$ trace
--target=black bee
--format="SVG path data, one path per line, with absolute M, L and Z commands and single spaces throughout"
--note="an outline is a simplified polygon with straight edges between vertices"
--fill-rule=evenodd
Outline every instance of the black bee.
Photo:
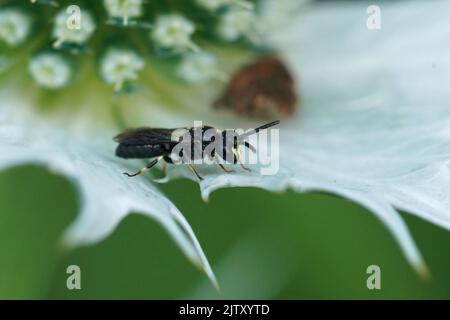
M 244 166 L 240 160 L 239 146 L 244 146 L 256 153 L 256 149 L 248 142 L 243 140 L 247 137 L 260 131 L 279 124 L 279 121 L 273 121 L 242 134 L 238 134 L 235 130 L 225 130 L 221 131 L 209 126 L 170 129 L 160 128 L 150 128 L 146 127 L 127 130 L 114 138 L 119 144 L 116 150 L 116 156 L 127 159 L 142 159 L 155 158 L 144 167 L 134 174 L 124 173 L 126 176 L 133 177 L 139 175 L 156 165 L 162 159 L 167 163 L 181 162 L 188 165 L 195 175 L 201 180 L 204 180 L 192 164 L 195 160 L 202 159 L 207 157 L 211 160 L 215 160 L 220 156 L 225 162 L 235 164 L 239 163 L 245 170 L 251 171 Z M 215 162 L 226 172 L 230 172 L 233 170 L 227 170 L 221 163 Z M 185 151 L 190 149 L 190 153 Z

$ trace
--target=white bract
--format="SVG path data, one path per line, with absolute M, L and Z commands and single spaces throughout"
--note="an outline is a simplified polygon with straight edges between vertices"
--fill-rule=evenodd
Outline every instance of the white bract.
M 217 68 L 217 59 L 211 54 L 204 52 L 200 52 L 196 53 L 190 53 L 185 55 L 178 69 L 178 73 L 180 77 L 188 82 L 197 83 L 204 82 L 216 78 L 220 77 L 221 73 Z
M 56 15 L 53 28 L 53 36 L 56 40 L 54 44 L 58 48 L 62 43 L 66 42 L 81 45 L 83 44 L 90 38 L 94 31 L 96 26 L 94 20 L 89 12 L 85 10 L 80 11 L 80 26 L 71 26 L 70 21 L 73 17 L 63 9 Z
M 177 50 L 190 49 L 197 49 L 196 45 L 192 42 L 191 37 L 195 31 L 195 27 L 193 23 L 181 15 L 166 15 L 160 16 L 156 19 L 153 31 L 152 32 L 152 38 L 158 46 L 165 48 Z
M 136 80 L 138 76 L 138 72 L 144 68 L 144 60 L 135 52 L 128 49 L 110 49 L 101 60 L 100 70 L 102 77 L 106 82 L 115 86 L 115 90 L 119 90 L 125 81 Z
M 50 89 L 58 89 L 66 86 L 70 81 L 72 72 L 69 63 L 63 58 L 59 55 L 55 53 L 43 53 L 31 58 L 29 65 L 29 71 L 32 77 L 36 83 L 45 88 Z
M 128 18 L 136 18 L 142 16 L 142 8 L 143 0 L 104 0 L 103 2 L 106 9 L 109 15 L 114 18 L 119 18 L 123 19 L 124 26 L 128 24 Z
M 16 46 L 24 42 L 29 34 L 31 22 L 30 17 L 20 11 L 13 9 L 2 9 L 0 12 L 0 40 L 4 42 L 10 46 Z

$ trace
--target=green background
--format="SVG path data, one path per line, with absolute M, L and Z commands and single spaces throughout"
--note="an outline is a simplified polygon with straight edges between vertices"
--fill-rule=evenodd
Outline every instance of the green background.
M 191 265 L 165 231 L 154 221 L 137 214 L 128 216 L 111 236 L 96 245 L 65 252 L 59 245 L 60 235 L 76 216 L 78 209 L 77 190 L 69 181 L 38 167 L 18 167 L 0 173 L 0 298 L 101 299 L 189 299 L 193 298 L 306 299 L 361 299 L 450 298 L 450 256 L 446 248 L 450 247 L 450 233 L 410 215 L 403 214 L 433 275 L 430 281 L 421 280 L 407 263 L 397 245 L 385 227 L 370 213 L 356 204 L 331 195 L 314 193 L 306 194 L 293 193 L 275 194 L 252 188 L 234 188 L 215 191 L 207 204 L 201 200 L 198 184 L 185 180 L 175 181 L 160 187 L 187 217 L 197 235 L 221 285 L 221 293 L 216 292 L 204 274 Z M 81 290 L 67 290 L 66 285 L 66 267 L 72 263 L 81 267 Z M 368 290 L 366 286 L 366 267 L 372 264 L 381 266 L 381 290 Z

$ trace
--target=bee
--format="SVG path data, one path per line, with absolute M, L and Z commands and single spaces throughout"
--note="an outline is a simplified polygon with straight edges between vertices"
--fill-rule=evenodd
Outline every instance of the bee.
M 274 115 L 278 115 L 289 116 L 293 114 L 298 103 L 298 100 L 295 88 L 295 82 L 289 70 L 283 62 L 277 57 L 273 55 L 265 55 L 250 64 L 245 66 L 236 72 L 230 80 L 224 92 L 214 103 L 214 107 L 218 109 L 227 109 L 232 110 L 242 115 L 249 116 L 270 117 Z
M 120 144 L 116 148 L 115 153 L 117 157 L 128 159 L 152 159 L 147 165 L 136 172 L 132 174 L 125 172 L 128 177 L 135 177 L 154 167 L 161 159 L 168 163 L 179 162 L 181 157 L 181 163 L 187 164 L 199 180 L 204 180 L 192 164 L 195 160 L 207 157 L 213 160 L 218 160 L 217 157 L 221 158 L 227 163 L 235 164 L 239 163 L 243 169 L 250 171 L 242 162 L 239 147 L 243 146 L 256 153 L 256 148 L 248 142 L 243 140 L 249 136 L 276 125 L 281 121 L 277 120 L 263 125 L 242 134 L 238 134 L 235 130 L 225 130 L 221 131 L 210 126 L 168 129 L 164 128 L 152 128 L 146 127 L 129 129 L 118 135 L 113 139 Z M 224 171 L 228 173 L 233 171 L 225 168 L 219 161 L 215 161 L 220 167 Z M 179 146 L 187 143 L 189 148 L 185 149 L 181 148 L 181 152 L 177 152 Z M 190 152 L 184 152 L 184 150 L 190 150 Z

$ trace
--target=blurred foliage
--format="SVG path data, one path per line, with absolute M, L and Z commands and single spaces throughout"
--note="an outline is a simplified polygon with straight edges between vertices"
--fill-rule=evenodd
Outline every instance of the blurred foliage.
M 79 206 L 76 188 L 67 180 L 35 167 L 19 167 L 0 173 L 0 298 L 103 299 L 141 299 L 220 298 L 313 299 L 450 298 L 450 255 L 446 254 L 450 243 L 450 233 L 408 214 L 404 216 L 433 274 L 431 282 L 420 280 L 405 260 L 399 248 L 387 230 L 370 212 L 344 199 L 319 193 L 299 194 L 291 192 L 275 194 L 252 188 L 237 188 L 220 190 L 214 193 L 207 204 L 201 200 L 198 186 L 191 181 L 180 180 L 161 186 L 163 190 L 187 217 L 198 237 L 209 259 L 221 285 L 221 293 L 216 292 L 203 274 L 190 264 L 163 229 L 154 221 L 136 214 L 128 216 L 110 237 L 93 246 L 83 247 L 67 252 L 59 246 L 59 235 L 75 218 Z M 372 264 L 380 265 L 382 274 L 381 289 L 371 291 L 366 288 L 366 267 Z M 66 289 L 66 267 L 72 264 L 81 266 L 81 291 Z

